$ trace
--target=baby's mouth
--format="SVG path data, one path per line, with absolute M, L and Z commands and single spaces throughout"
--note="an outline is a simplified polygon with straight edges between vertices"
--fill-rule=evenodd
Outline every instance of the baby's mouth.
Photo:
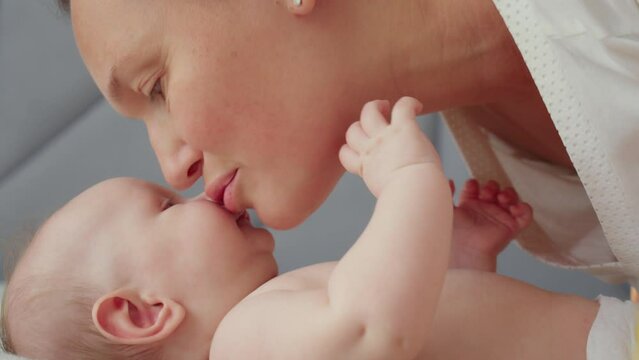
M 236 220 L 237 224 L 241 226 L 244 225 L 251 225 L 251 222 L 250 217 L 247 211 L 245 210 L 244 210 L 241 212 L 236 214 Z

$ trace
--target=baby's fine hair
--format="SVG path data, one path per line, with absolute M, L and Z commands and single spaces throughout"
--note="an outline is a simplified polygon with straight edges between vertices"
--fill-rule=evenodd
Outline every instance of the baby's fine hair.
M 138 360 L 159 360 L 163 358 L 161 344 L 143 345 L 126 345 L 113 343 L 102 335 L 93 323 L 92 312 L 93 304 L 103 295 L 92 286 L 81 281 L 75 274 L 83 269 L 72 269 L 70 264 L 70 268 L 55 274 L 37 274 L 15 280 L 14 273 L 10 275 L 6 285 L 2 303 L 0 323 L 0 336 L 3 350 L 12 354 L 40 359 L 109 360 L 131 359 Z M 15 329 L 17 325 L 24 327 L 19 336 L 23 337 L 28 335 L 28 339 L 16 339 Z

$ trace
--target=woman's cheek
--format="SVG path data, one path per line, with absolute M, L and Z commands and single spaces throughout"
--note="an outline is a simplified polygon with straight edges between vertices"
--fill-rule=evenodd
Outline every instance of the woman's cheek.
M 181 93 L 172 99 L 170 116 L 175 125 L 176 130 L 182 135 L 182 140 L 186 143 L 198 149 L 203 150 L 209 149 L 214 145 L 219 145 L 221 139 L 224 139 L 232 129 L 224 122 L 224 117 L 218 115 L 213 107 L 209 104 L 207 104 L 205 99 L 198 98 L 198 95 L 190 96 L 185 93 Z

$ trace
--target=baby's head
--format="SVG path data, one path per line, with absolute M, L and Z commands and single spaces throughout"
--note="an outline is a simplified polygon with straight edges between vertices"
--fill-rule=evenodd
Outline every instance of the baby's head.
M 273 257 L 273 238 L 266 230 L 253 228 L 247 218 L 235 216 L 206 199 L 184 200 L 174 193 L 153 184 L 133 179 L 112 179 L 99 184 L 82 193 L 53 215 L 40 229 L 17 266 L 7 286 L 2 319 L 5 340 L 17 354 L 38 359 L 113 359 L 206 358 L 216 327 L 230 309 L 259 286 L 277 275 L 277 266 Z

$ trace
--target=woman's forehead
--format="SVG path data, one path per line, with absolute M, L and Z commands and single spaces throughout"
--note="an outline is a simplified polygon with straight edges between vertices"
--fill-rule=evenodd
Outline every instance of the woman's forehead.
M 146 54 L 152 49 L 157 49 L 164 31 L 162 12 L 161 0 L 156 1 L 138 0 L 134 1 L 120 0 L 99 1 L 91 0 L 73 0 L 72 21 L 78 47 L 88 68 L 100 86 L 108 84 L 108 79 L 114 68 L 122 68 L 121 63 L 133 61 L 137 58 Z

